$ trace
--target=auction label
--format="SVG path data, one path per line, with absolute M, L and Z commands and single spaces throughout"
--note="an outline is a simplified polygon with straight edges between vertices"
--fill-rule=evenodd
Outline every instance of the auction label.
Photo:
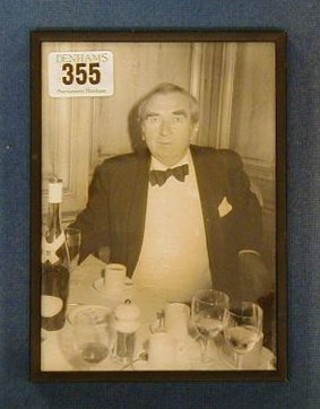
M 49 54 L 49 95 L 52 97 L 86 97 L 109 96 L 113 95 L 113 74 L 113 53 L 109 51 L 84 51 L 82 52 L 58 52 Z

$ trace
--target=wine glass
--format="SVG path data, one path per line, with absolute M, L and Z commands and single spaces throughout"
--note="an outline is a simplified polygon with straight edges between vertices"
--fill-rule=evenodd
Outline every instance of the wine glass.
M 75 269 L 78 264 L 78 256 L 80 251 L 81 239 L 81 233 L 79 229 L 71 227 L 67 227 L 64 231 L 69 254 L 70 268 L 70 272 L 71 272 Z
M 251 351 L 261 339 L 263 335 L 262 329 L 263 321 L 263 311 L 257 304 L 245 301 L 231 307 L 230 308 L 227 314 L 227 324 L 224 330 L 224 336 L 227 343 L 236 354 L 237 362 L 237 368 L 242 370 L 244 355 Z
M 193 297 L 191 311 L 192 320 L 200 335 L 200 341 L 202 356 L 202 361 L 206 362 L 210 360 L 208 354 L 208 344 L 210 339 L 215 339 L 218 334 L 223 331 L 226 321 L 226 312 L 229 306 L 229 298 L 227 294 L 213 289 L 204 289 L 196 291 Z
M 86 310 L 80 312 L 75 316 L 73 325 L 74 337 L 74 346 L 77 352 L 78 357 L 82 363 L 89 367 L 100 363 L 111 356 L 114 340 L 114 332 L 111 319 L 111 314 L 98 314 L 93 310 Z

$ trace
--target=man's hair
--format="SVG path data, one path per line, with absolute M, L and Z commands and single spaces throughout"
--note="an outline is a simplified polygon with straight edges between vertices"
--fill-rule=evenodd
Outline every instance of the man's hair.
M 186 96 L 189 99 L 191 115 L 191 119 L 194 123 L 198 122 L 199 118 L 199 111 L 198 102 L 194 96 L 193 96 L 183 88 L 174 84 L 168 83 L 161 83 L 149 92 L 140 102 L 138 106 L 138 122 L 141 123 L 145 119 L 145 115 L 146 107 L 149 102 L 153 96 L 158 95 L 166 95 L 174 93 L 179 93 Z

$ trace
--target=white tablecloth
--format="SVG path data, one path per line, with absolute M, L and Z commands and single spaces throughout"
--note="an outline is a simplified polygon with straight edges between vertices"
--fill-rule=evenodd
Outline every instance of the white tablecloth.
M 147 361 L 139 360 L 132 365 L 125 367 L 124 363 L 109 356 L 99 364 L 94 365 L 84 364 L 82 360 L 78 359 L 73 340 L 73 327 L 67 319 L 63 328 L 58 331 L 44 331 L 42 335 L 46 338 L 41 345 L 41 371 L 83 371 L 94 370 L 98 371 L 119 370 L 157 370 L 161 369 L 174 370 L 232 370 L 236 369 L 231 357 L 223 352 L 224 348 L 211 342 L 209 352 L 211 358 L 209 363 L 202 363 L 199 342 L 191 337 L 178 341 L 177 357 L 175 365 L 168 367 L 152 367 Z M 150 324 L 154 323 L 158 311 L 164 309 L 167 301 L 165 295 L 160 293 L 157 288 L 138 288 L 129 284 L 120 295 L 115 296 L 102 293 L 100 287 L 102 274 L 105 264 L 93 256 L 89 256 L 86 260 L 71 273 L 67 314 L 82 305 L 102 305 L 112 309 L 120 303 L 128 299 L 137 304 L 141 313 L 141 326 L 136 335 L 136 355 L 143 350 L 144 343 L 150 334 Z M 259 345 L 245 357 L 243 369 L 272 370 L 273 353 Z

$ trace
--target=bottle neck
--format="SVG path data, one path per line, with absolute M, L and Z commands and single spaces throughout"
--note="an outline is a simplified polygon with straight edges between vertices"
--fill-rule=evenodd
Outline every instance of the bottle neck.
M 57 234 L 61 233 L 62 229 L 61 225 L 60 212 L 60 203 L 50 203 L 49 202 L 47 227 L 48 231 L 51 231 Z
M 47 227 L 43 237 L 42 244 L 42 263 L 47 263 L 47 262 L 51 265 L 64 265 L 68 270 L 69 266 L 69 256 L 66 244 L 65 236 L 61 226 L 60 215 L 60 203 L 49 203 L 49 209 L 47 223 Z

